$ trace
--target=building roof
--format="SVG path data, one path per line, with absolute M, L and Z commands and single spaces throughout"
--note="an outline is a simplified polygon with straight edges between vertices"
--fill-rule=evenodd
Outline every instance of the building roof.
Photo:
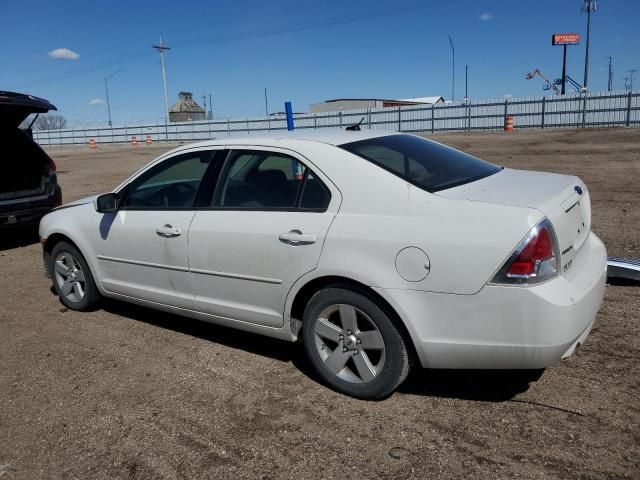
M 444 98 L 441 96 L 431 96 L 429 97 L 422 97 L 403 99 L 395 99 L 373 98 L 340 98 L 327 100 L 321 103 L 347 102 L 362 101 L 374 101 L 394 103 L 397 102 L 402 102 L 418 104 L 425 103 L 436 103 L 440 101 L 444 101 Z
M 440 101 L 444 102 L 444 98 L 441 96 L 431 96 L 429 97 L 419 97 L 415 98 L 401 99 L 400 101 L 412 102 L 424 104 L 434 104 L 440 102 Z

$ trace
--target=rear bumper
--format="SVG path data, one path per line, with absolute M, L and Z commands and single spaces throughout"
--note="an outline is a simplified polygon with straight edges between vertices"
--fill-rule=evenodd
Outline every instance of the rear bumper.
M 5 227 L 11 227 L 19 225 L 34 225 L 39 223 L 40 219 L 54 208 L 61 204 L 61 188 L 57 185 L 53 185 L 47 193 L 37 197 L 30 197 L 9 202 L 0 202 L 0 228 Z
M 498 369 L 530 369 L 545 368 L 572 354 L 576 347 L 586 339 L 591 329 L 604 295 L 607 262 L 605 246 L 592 232 L 574 260 L 568 272 L 543 284 L 531 287 L 488 285 L 475 295 L 455 295 L 406 290 L 378 289 L 379 293 L 392 303 L 406 323 L 423 366 L 431 368 Z

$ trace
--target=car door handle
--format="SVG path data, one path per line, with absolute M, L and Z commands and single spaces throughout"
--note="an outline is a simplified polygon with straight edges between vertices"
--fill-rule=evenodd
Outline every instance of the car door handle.
M 316 242 L 316 235 L 304 234 L 299 230 L 292 230 L 289 232 L 280 234 L 279 237 L 280 241 L 292 245 L 301 245 L 312 244 Z
M 181 229 L 172 227 L 171 225 L 167 224 L 162 227 L 158 227 L 155 232 L 160 236 L 167 238 L 176 237 L 181 235 Z

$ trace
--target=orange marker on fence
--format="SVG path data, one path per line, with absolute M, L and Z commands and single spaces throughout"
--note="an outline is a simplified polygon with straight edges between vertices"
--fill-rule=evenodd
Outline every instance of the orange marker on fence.
M 90 149 L 96 149 L 97 147 L 95 140 L 92 138 L 90 138 L 89 141 L 89 145 Z
M 147 145 L 151 145 L 153 143 L 152 140 L 151 135 L 147 135 L 146 138 L 146 143 Z
M 132 136 L 131 143 L 133 146 L 137 146 L 138 143 L 137 140 L 136 136 Z

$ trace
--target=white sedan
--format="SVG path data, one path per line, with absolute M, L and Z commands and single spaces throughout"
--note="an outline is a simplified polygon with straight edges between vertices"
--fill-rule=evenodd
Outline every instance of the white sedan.
M 405 379 L 413 363 L 429 368 L 542 369 L 569 355 L 588 336 L 603 298 L 606 275 L 606 247 L 591 230 L 590 198 L 586 187 L 578 177 L 502 168 L 416 135 L 334 131 L 317 135 L 283 134 L 278 137 L 216 140 L 182 146 L 153 161 L 109 193 L 64 205 L 42 219 L 40 230 L 46 267 L 62 303 L 73 310 L 88 310 L 102 295 L 289 341 L 302 338 L 308 357 L 321 378 L 335 390 L 360 398 L 387 397 Z

